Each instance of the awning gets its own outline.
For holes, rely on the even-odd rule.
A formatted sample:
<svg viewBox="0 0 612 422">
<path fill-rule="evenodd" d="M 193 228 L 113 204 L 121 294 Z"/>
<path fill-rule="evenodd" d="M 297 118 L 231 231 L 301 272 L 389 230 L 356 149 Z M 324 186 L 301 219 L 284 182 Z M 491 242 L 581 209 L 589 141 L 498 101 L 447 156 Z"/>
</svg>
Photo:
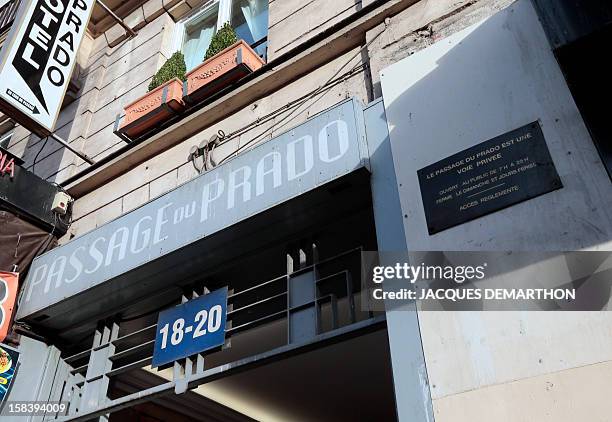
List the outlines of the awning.
<svg viewBox="0 0 612 422">
<path fill-rule="evenodd" d="M 198 272 L 197 265 L 213 265 L 216 257 L 226 249 L 240 250 L 255 237 L 259 238 L 316 219 L 308 210 L 309 204 L 329 203 L 329 194 L 316 189 L 346 175 L 362 180 L 368 164 L 362 106 L 351 98 L 313 117 L 304 123 L 192 180 L 107 224 L 35 259 L 25 283 L 16 318 L 54 329 L 76 324 L 85 319 L 102 318 L 122 306 L 146 295 L 158 295 L 169 285 Z M 327 212 L 333 214 L 337 210 L 330 208 Z"/>
<path fill-rule="evenodd" d="M 0 271 L 11 271 L 18 272 L 24 275 L 27 271 L 34 257 L 43 253 L 57 245 L 57 238 L 46 231 L 22 219 L 11 212 L 4 210 L 0 210 L 0 246 Z"/>
</svg>

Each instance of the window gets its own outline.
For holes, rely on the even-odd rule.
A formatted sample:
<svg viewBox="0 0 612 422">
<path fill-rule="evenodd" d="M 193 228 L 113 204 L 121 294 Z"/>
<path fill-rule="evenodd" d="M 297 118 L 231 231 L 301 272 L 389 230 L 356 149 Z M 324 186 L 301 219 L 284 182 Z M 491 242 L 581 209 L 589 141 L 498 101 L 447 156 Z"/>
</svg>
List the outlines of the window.
<svg viewBox="0 0 612 422">
<path fill-rule="evenodd" d="M 233 0 L 232 8 L 231 23 L 236 31 L 238 38 L 243 40 L 253 47 L 260 56 L 265 57 L 267 46 L 268 18 L 268 0 Z"/>
<path fill-rule="evenodd" d="M 268 17 L 268 0 L 215 0 L 207 2 L 202 8 L 195 11 L 177 24 L 177 33 L 175 45 L 175 50 L 181 50 L 185 57 L 187 71 L 191 70 L 201 63 L 210 44 L 212 37 L 225 22 L 230 22 L 235 29 L 238 37 L 252 46 L 259 55 L 265 58 L 267 47 Z"/>
<path fill-rule="evenodd" d="M 201 63 L 210 44 L 212 37 L 216 32 L 218 19 L 218 3 L 196 15 L 184 24 L 182 51 L 185 57 L 186 65 L 188 71 L 192 69 Z"/>
</svg>

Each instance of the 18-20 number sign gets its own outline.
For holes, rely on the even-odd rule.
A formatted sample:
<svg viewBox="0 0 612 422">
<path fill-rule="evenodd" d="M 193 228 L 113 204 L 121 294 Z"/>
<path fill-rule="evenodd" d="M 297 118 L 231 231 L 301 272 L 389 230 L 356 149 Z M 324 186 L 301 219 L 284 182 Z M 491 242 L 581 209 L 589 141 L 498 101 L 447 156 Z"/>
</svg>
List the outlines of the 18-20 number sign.
<svg viewBox="0 0 612 422">
<path fill-rule="evenodd" d="M 227 288 L 223 288 L 159 313 L 152 366 L 157 367 L 223 345 L 225 340 L 225 332 L 227 308 Z"/>
</svg>

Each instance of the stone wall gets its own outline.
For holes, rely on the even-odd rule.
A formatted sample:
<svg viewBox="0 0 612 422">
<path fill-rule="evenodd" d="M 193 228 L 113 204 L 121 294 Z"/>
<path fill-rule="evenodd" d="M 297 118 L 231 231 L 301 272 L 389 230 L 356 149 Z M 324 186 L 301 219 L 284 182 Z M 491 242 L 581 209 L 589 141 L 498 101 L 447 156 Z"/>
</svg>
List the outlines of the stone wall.
<svg viewBox="0 0 612 422">
<path fill-rule="evenodd" d="M 366 33 L 366 40 L 371 43 L 368 48 L 374 93 L 376 97 L 381 96 L 380 83 L 380 71 L 387 66 L 415 53 L 444 38 L 474 23 L 484 19 L 512 3 L 515 0 L 422 0 L 391 18 L 385 30 L 385 24 L 381 24 Z"/>
<path fill-rule="evenodd" d="M 371 62 L 384 68 L 381 75 L 407 244 L 410 250 L 473 251 L 531 251 L 535 263 L 503 274 L 510 284 L 514 280 L 528 280 L 534 287 L 540 284 L 532 272 L 539 262 L 537 251 L 612 250 L 612 186 L 530 1 L 521 0 L 503 8 L 507 2 L 477 2 L 449 15 L 440 9 L 442 17 L 423 27 L 420 22 L 402 27 L 392 17 L 388 31 L 371 51 Z M 607 401 L 612 389 L 607 384 L 612 360 L 612 320 L 608 304 L 601 312 L 481 311 L 418 311 L 419 324 L 436 422 L 549 421 L 606 420 L 611 408 Z M 510 206 L 432 235 L 428 233 L 417 170 L 537 119 L 564 188 Z M 410 341 L 407 329 L 388 330 L 392 342 Z M 410 370 L 393 374 L 396 385 L 414 374 Z M 411 314 L 399 311 L 393 319 L 411 322 Z M 436 42 L 428 48 L 411 55 L 417 48 Z M 568 270 L 560 266 L 560 274 Z"/>
<path fill-rule="evenodd" d="M 422 1 L 415 3 L 383 23 L 362 34 L 364 44 L 376 37 L 366 51 L 339 52 L 334 59 L 305 75 L 296 75 L 297 79 L 279 90 L 266 93 L 257 101 L 245 104 L 239 112 L 224 117 L 213 126 L 139 165 L 101 187 L 77 199 L 74 205 L 74 220 L 69 232 L 61 241 L 65 242 L 123 214 L 195 176 L 196 172 L 187 158 L 189 149 L 221 128 L 227 134 L 252 123 L 253 127 L 221 146 L 215 153 L 215 159 L 219 160 L 282 119 L 288 120 L 280 127 L 273 127 L 263 140 L 299 123 L 309 116 L 353 94 L 365 103 L 380 94 L 378 73 L 382 68 L 483 17 L 508 4 L 510 0 L 466 1 Z M 124 106 L 144 94 L 152 75 L 171 54 L 174 32 L 174 20 L 198 6 L 197 2 L 166 2 L 160 5 L 151 0 L 125 20 L 139 30 L 137 37 L 125 39 L 125 31 L 117 25 L 96 39 L 87 39 L 81 49 L 78 66 L 81 89 L 76 100 L 61 112 L 57 127 L 59 135 L 95 160 L 99 160 L 126 145 L 112 133 L 116 116 L 122 112 Z M 303 2 L 270 0 L 269 61 L 294 48 L 361 9 L 361 1 L 347 0 L 322 4 L 322 0 Z M 24 158 L 26 167 L 42 177 L 58 183 L 87 168 L 88 164 L 52 140 L 41 139 L 18 126 L 11 141 L 10 150 Z M 310 100 L 297 114 L 289 119 L 279 110 L 287 104 L 319 88 L 343 66 L 340 75 L 357 66 L 361 66 L 355 74 L 324 90 L 323 98 Z M 274 112 L 280 113 L 267 122 L 253 124 L 260 118 Z M 354 57 L 348 67 L 346 61 Z"/>
<path fill-rule="evenodd" d="M 74 221 L 64 241 L 87 232 L 125 213 L 197 176 L 197 172 L 188 158 L 190 148 L 209 138 L 219 130 L 229 134 L 250 124 L 256 123 L 235 138 L 219 146 L 214 152 L 214 158 L 217 162 L 232 154 L 239 147 L 247 150 L 258 143 L 244 145 L 265 132 L 259 142 L 263 142 L 279 134 L 302 122 L 311 116 L 346 98 L 353 97 L 359 98 L 363 102 L 367 101 L 366 73 L 361 69 L 337 84 L 323 90 L 304 107 L 285 121 L 287 113 L 280 113 L 269 121 L 260 123 L 255 122 L 271 113 L 280 111 L 286 104 L 302 97 L 305 93 L 313 91 L 330 78 L 349 59 L 355 55 L 356 51 L 350 51 L 322 66 L 316 71 L 257 101 L 247 105 L 237 113 L 229 116 L 208 129 L 141 164 L 98 189 L 78 199 L 74 206 Z M 362 64 L 360 56 L 351 62 L 351 67 Z"/>
<path fill-rule="evenodd" d="M 272 59 L 291 50 L 305 41 L 322 32 L 361 9 L 362 0 L 336 0 L 332 1 L 322 0 L 271 0 L 269 7 L 269 47 L 268 58 Z"/>
<path fill-rule="evenodd" d="M 579 420 L 607 420 L 612 410 L 599 399 L 611 390 L 604 380 L 612 375 L 610 332 L 610 317 L 606 314 L 536 314 L 436 315 L 419 315 L 436 421 Z M 213 154 L 216 162 L 252 147 L 254 137 L 262 142 L 302 122 L 310 116 L 352 95 L 365 102 L 381 96 L 380 73 L 385 67 L 417 52 L 507 7 L 514 0 L 390 0 L 378 3 L 381 9 L 391 4 L 401 9 L 385 21 L 369 25 L 363 21 L 359 45 L 333 53 L 333 59 L 319 62 L 314 71 L 296 72 L 285 86 L 260 93 L 258 100 L 244 102 L 238 112 L 223 112 L 215 123 L 140 163 L 96 189 L 76 198 L 72 225 L 67 235 L 60 240 L 64 243 L 132 210 L 199 175 L 188 160 L 189 150 L 222 129 L 228 135 L 240 130 L 240 134 L 222 144 Z M 100 159 L 125 145 L 111 132 L 115 117 L 125 105 L 145 93 L 150 78 L 171 53 L 174 22 L 201 4 L 196 0 L 150 0 L 126 20 L 140 31 L 137 37 L 126 40 L 124 31 L 116 25 L 99 38 L 86 40 L 79 57 L 79 79 L 82 87 L 77 99 L 61 113 L 57 133 L 95 159 Z M 335 25 L 351 21 L 363 7 L 372 7 L 374 0 L 306 0 L 270 0 L 268 61 L 272 61 L 293 51 Z M 9 148 L 25 159 L 27 167 L 43 177 L 60 182 L 86 168 L 86 164 L 51 140 L 46 142 L 18 127 Z M 283 110 L 287 104 L 295 102 L 326 85 L 331 76 L 346 75 L 322 90 L 293 115 Z M 481 247 L 503 244 L 481 230 Z M 596 413 L 589 416 L 578 414 L 590 404 Z M 587 234 L 593 218 L 585 219 L 581 231 Z M 459 237 L 467 242 L 473 234 L 466 232 Z M 588 389 L 574 386 L 590 384 Z M 370 42 L 365 52 L 359 49 Z"/>
<path fill-rule="evenodd" d="M 217 161 L 283 119 L 283 125 L 274 127 L 261 139 L 266 139 L 299 123 L 309 116 L 349 96 L 355 96 L 365 103 L 379 96 L 378 73 L 386 65 L 430 44 L 434 40 L 494 11 L 511 1 L 497 0 L 465 1 L 390 0 L 379 4 L 380 11 L 394 7 L 400 11 L 390 19 L 389 24 L 370 25 L 370 30 L 358 34 L 362 46 L 381 31 L 385 31 L 364 52 L 355 47 L 348 51 L 341 51 L 317 65 L 314 71 L 296 75 L 288 85 L 261 94 L 258 100 L 245 102 L 237 113 L 221 115 L 214 125 L 145 161 L 100 187 L 75 199 L 73 225 L 62 242 L 87 232 L 194 177 L 196 172 L 187 159 L 189 149 L 222 128 L 226 134 L 246 126 L 251 127 L 214 151 Z M 127 38 L 124 30 L 117 24 L 95 39 L 87 38 L 81 48 L 77 70 L 81 88 L 75 101 L 61 112 L 56 133 L 97 162 L 126 145 L 112 133 L 115 120 L 125 106 L 145 93 L 151 77 L 172 53 L 175 21 L 204 3 L 203 1 L 150 0 L 127 17 L 125 21 L 139 32 L 135 38 Z M 278 0 L 271 0 L 269 6 L 269 61 L 298 48 L 313 37 L 332 27 L 352 24 L 362 7 L 372 8 L 372 1 L 344 0 L 338 2 Z M 53 140 L 40 139 L 17 125 L 10 146 L 11 151 L 24 158 L 26 168 L 51 181 L 60 183 L 90 166 Z M 281 110 L 285 105 L 318 89 L 337 73 L 341 76 L 357 65 L 357 70 L 323 91 L 324 95 L 310 100 L 294 115 L 289 116 Z M 268 122 L 256 122 L 271 113 L 276 113 Z M 432 28 L 428 36 L 422 35 L 422 28 Z"/>
<path fill-rule="evenodd" d="M 135 38 L 119 42 L 115 47 L 110 47 L 105 36 L 85 40 L 80 50 L 77 68 L 79 72 L 78 81 L 81 87 L 77 99 L 61 111 L 56 127 L 56 133 L 76 148 L 96 160 L 119 148 L 122 141 L 111 132 L 117 114 L 121 113 L 124 106 L 145 93 L 151 77 L 169 56 L 172 30 L 174 23 L 167 14 L 163 14 L 142 29 Z M 21 126 L 16 126 L 10 145 L 10 150 L 24 159 L 26 168 L 51 181 L 61 182 L 89 165 L 52 139 L 46 141 L 31 133 Z"/>
</svg>

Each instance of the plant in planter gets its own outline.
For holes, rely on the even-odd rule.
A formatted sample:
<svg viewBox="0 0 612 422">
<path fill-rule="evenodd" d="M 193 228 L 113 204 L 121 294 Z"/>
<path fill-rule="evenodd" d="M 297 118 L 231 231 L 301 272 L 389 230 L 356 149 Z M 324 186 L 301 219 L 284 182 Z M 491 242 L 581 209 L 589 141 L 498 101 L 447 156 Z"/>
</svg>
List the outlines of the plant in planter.
<svg viewBox="0 0 612 422">
<path fill-rule="evenodd" d="M 188 73 L 185 90 L 185 100 L 189 102 L 196 102 L 222 89 L 263 66 L 264 62 L 258 55 L 246 42 L 238 39 L 234 30 L 227 22 L 213 37 L 204 57 L 204 62 Z"/>
<path fill-rule="evenodd" d="M 208 48 L 204 57 L 204 61 L 205 61 L 222 51 L 228 47 L 236 43 L 238 39 L 234 29 L 229 23 L 225 23 L 219 31 L 215 33 Z"/>
<path fill-rule="evenodd" d="M 186 78 L 186 66 L 184 57 L 181 52 L 175 52 L 163 65 L 154 76 L 148 87 L 148 93 L 125 107 L 125 117 L 122 122 L 119 131 L 131 137 L 139 135 L 180 111 L 184 108 L 183 95 L 183 82 Z"/>
</svg>

